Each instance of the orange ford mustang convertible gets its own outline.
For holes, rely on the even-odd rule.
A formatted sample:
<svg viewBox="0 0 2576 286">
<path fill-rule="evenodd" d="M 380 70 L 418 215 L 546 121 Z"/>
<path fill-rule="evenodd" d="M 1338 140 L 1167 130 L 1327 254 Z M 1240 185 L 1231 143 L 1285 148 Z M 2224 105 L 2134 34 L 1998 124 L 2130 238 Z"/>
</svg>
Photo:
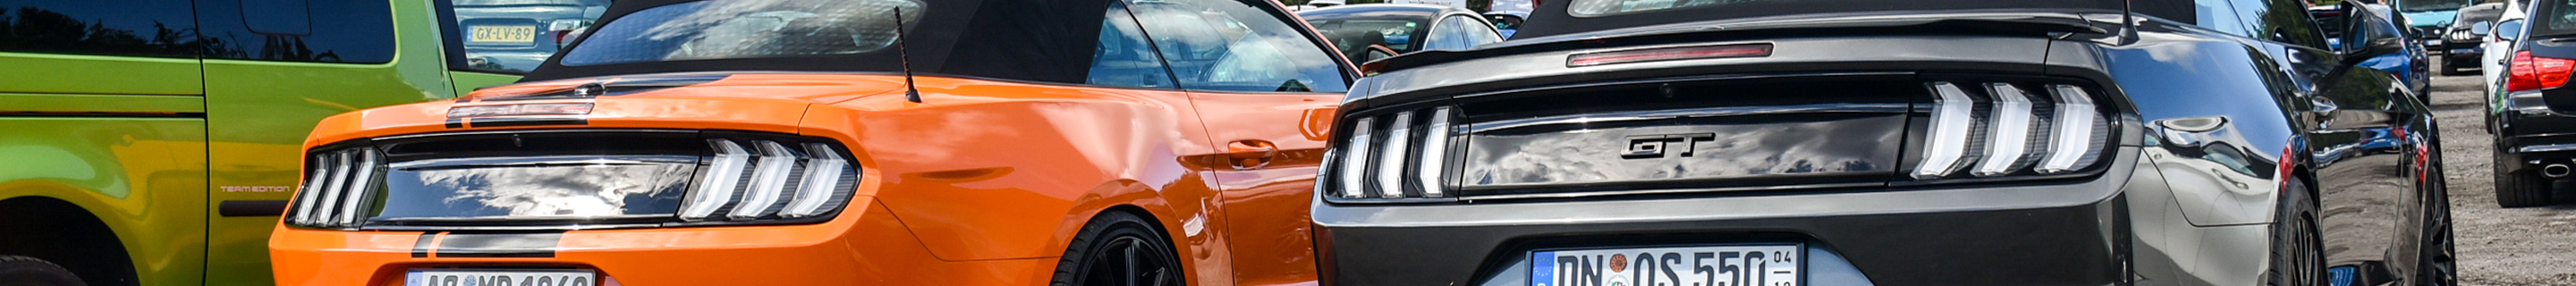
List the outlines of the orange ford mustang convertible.
<svg viewBox="0 0 2576 286">
<path fill-rule="evenodd" d="M 1331 113 L 1357 71 L 1276 4 L 1263 0 L 630 0 L 611 5 L 600 25 L 517 84 L 480 90 L 458 99 L 369 109 L 330 117 L 307 139 L 306 179 L 270 241 L 277 280 L 282 285 L 588 286 L 593 285 L 1312 285 L 1316 279 L 1306 212 Z"/>
</svg>

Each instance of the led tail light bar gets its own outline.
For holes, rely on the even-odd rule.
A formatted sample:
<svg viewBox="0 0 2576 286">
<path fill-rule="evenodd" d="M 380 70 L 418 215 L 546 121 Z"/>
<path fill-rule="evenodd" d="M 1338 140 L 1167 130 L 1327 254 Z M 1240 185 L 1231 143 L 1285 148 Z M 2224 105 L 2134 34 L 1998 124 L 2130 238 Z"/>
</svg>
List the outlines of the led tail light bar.
<svg viewBox="0 0 2576 286">
<path fill-rule="evenodd" d="M 1950 82 L 1934 82 L 1927 85 L 1934 94 L 1932 115 L 1921 153 L 1923 157 L 1908 176 L 1920 180 L 1934 180 L 1964 176 L 1981 178 L 2025 174 L 2065 174 L 2091 167 L 2105 150 L 2110 132 L 2107 118 L 2084 89 L 2076 86 L 2059 84 L 2046 85 L 2045 94 L 2028 93 L 2013 83 L 1985 83 L 1984 94 L 1972 93 Z"/>
<path fill-rule="evenodd" d="M 1453 196 L 1444 179 L 1449 167 L 1449 156 L 1452 149 L 1452 127 L 1458 114 L 1453 107 L 1440 106 L 1356 119 L 1350 136 L 1334 151 L 1333 160 L 1323 171 L 1338 180 L 1327 194 L 1341 198 L 1406 200 L 1415 199 L 1446 199 Z"/>
</svg>

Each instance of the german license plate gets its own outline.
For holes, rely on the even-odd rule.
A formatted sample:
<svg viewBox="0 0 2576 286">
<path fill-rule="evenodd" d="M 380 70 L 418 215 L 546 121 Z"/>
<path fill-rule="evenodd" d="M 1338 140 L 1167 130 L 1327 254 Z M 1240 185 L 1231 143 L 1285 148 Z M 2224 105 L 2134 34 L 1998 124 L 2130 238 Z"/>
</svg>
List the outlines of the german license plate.
<svg viewBox="0 0 2576 286">
<path fill-rule="evenodd" d="M 1532 253 L 1532 286 L 1802 286 L 1803 248 L 1796 244 L 1771 244 L 1766 245 L 1746 245 L 1537 251 Z"/>
<path fill-rule="evenodd" d="M 597 286 L 596 273 L 590 270 L 564 269 L 413 269 L 408 272 L 404 286 Z"/>
<path fill-rule="evenodd" d="M 530 43 L 535 38 L 536 26 L 520 25 L 486 25 L 484 26 L 475 26 L 470 29 L 469 41 L 476 42 Z"/>
</svg>

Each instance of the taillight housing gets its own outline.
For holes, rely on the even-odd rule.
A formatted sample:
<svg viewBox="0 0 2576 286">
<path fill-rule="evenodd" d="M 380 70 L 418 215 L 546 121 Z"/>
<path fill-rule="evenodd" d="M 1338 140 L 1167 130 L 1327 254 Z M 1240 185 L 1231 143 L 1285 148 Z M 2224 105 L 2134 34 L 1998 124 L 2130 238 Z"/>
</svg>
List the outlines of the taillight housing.
<svg viewBox="0 0 2576 286">
<path fill-rule="evenodd" d="M 1932 82 L 1926 85 L 1933 95 L 1925 135 L 1920 137 L 1920 159 L 1905 175 L 1909 178 L 1923 181 L 1953 179 L 2001 177 L 2019 175 L 2054 175 L 2074 173 L 2094 167 L 2106 152 L 2113 132 L 2111 118 L 2086 88 L 2067 84 L 2024 84 L 1997 82 L 1978 83 Z"/>
<path fill-rule="evenodd" d="M 1385 202 L 1454 200 L 1456 192 L 1446 187 L 1449 171 L 1453 169 L 1451 157 L 1459 150 L 1456 127 L 1464 114 L 1453 106 L 1423 107 L 1348 119 L 1347 133 L 1332 151 L 1320 172 L 1328 175 L 1326 180 L 1317 182 L 1318 189 L 1333 200 L 1360 200 Z"/>
<path fill-rule="evenodd" d="M 307 176 L 285 215 L 285 224 L 299 228 L 414 230 L 465 229 L 576 229 L 820 223 L 831 219 L 851 201 L 861 177 L 860 166 L 842 144 L 834 139 L 759 132 L 621 129 L 617 130 L 532 130 L 422 134 L 360 139 L 324 145 L 308 152 Z"/>
<path fill-rule="evenodd" d="M 2529 51 L 2517 51 L 2511 60 L 2507 82 L 2507 91 L 2524 91 L 2557 88 L 2565 85 L 2571 72 L 2576 72 L 2576 60 L 2532 56 Z"/>
</svg>

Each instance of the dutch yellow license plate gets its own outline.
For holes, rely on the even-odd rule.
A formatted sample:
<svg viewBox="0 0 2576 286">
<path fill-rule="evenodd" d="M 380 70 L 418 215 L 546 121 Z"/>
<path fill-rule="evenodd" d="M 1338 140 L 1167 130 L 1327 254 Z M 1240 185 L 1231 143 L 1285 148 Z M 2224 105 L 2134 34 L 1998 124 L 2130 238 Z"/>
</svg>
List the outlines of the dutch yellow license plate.
<svg viewBox="0 0 2576 286">
<path fill-rule="evenodd" d="M 536 35 L 536 26 L 509 25 L 507 26 L 475 26 L 470 29 L 469 41 L 476 42 L 505 43 L 527 43 L 532 42 Z"/>
</svg>

